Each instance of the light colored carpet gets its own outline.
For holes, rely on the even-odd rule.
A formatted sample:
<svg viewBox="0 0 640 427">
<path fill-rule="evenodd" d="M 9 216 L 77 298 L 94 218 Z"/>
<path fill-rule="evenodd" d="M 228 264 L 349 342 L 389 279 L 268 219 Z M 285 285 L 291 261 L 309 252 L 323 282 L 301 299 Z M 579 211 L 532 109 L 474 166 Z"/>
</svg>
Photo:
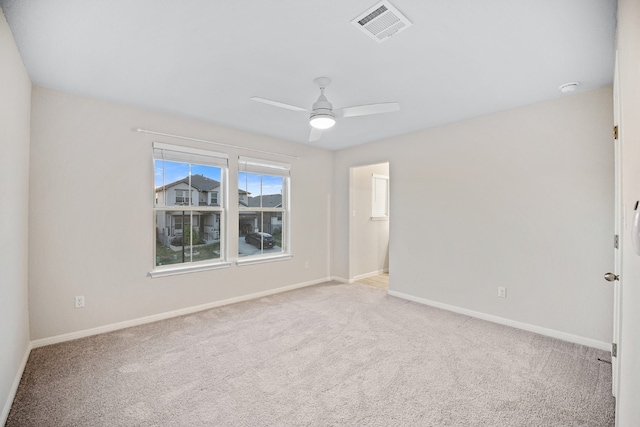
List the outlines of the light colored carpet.
<svg viewBox="0 0 640 427">
<path fill-rule="evenodd" d="M 609 357 L 608 353 L 390 297 L 385 291 L 364 285 L 329 283 L 146 325 L 33 350 L 8 419 L 7 426 L 445 426 L 614 426 L 614 400 L 611 396 L 611 365 L 597 360 Z"/>
</svg>

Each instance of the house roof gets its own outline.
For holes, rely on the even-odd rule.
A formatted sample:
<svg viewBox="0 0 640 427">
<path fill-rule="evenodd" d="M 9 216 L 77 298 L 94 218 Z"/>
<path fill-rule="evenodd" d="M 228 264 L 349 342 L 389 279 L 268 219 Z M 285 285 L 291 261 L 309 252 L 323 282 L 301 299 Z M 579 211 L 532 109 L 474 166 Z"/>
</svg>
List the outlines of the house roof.
<svg viewBox="0 0 640 427">
<path fill-rule="evenodd" d="M 199 174 L 195 174 L 191 176 L 191 186 L 199 191 L 211 191 L 216 189 L 220 187 L 220 183 L 216 180 L 209 178 Z M 156 192 L 164 190 L 180 184 L 188 184 L 190 178 L 186 177 L 181 179 L 165 185 L 165 186 L 156 188 Z M 238 192 L 240 195 L 249 194 L 244 190 L 239 189 Z"/>
<path fill-rule="evenodd" d="M 262 206 L 260 203 L 260 196 L 249 197 L 248 203 L 248 207 L 273 207 L 273 208 L 282 206 L 282 194 L 273 194 L 269 195 L 262 195 Z"/>
<path fill-rule="evenodd" d="M 199 174 L 195 174 L 191 176 L 191 186 L 199 191 L 212 191 L 220 186 L 220 182 L 209 178 Z M 158 187 L 155 191 L 165 190 L 174 186 L 181 184 L 189 184 L 189 176 L 165 185 L 164 187 Z"/>
</svg>

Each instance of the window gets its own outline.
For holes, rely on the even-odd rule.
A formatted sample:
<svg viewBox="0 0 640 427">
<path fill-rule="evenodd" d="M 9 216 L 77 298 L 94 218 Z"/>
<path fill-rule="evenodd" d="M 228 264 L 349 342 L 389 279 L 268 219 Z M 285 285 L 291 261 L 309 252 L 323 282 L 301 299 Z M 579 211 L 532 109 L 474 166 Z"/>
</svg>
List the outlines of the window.
<svg viewBox="0 0 640 427">
<path fill-rule="evenodd" d="M 186 205 L 190 204 L 190 192 L 189 190 L 179 189 L 175 189 L 175 204 L 178 205 Z"/>
<path fill-rule="evenodd" d="M 228 159 L 225 154 L 191 148 L 160 143 L 154 143 L 153 150 L 155 177 L 154 181 L 155 203 L 153 208 L 155 220 L 154 268 L 151 275 L 155 276 L 227 266 L 226 259 L 225 232 L 226 220 L 225 191 Z M 209 195 L 216 193 L 216 204 L 208 203 Z"/>
<path fill-rule="evenodd" d="M 238 183 L 239 193 L 239 234 L 238 257 L 255 258 L 289 257 L 288 242 L 289 222 L 289 179 L 290 165 L 282 163 L 239 157 Z"/>
<path fill-rule="evenodd" d="M 372 208 L 371 219 L 376 220 L 381 220 L 388 219 L 389 215 L 389 177 L 387 176 L 378 175 L 372 174 Z"/>
</svg>

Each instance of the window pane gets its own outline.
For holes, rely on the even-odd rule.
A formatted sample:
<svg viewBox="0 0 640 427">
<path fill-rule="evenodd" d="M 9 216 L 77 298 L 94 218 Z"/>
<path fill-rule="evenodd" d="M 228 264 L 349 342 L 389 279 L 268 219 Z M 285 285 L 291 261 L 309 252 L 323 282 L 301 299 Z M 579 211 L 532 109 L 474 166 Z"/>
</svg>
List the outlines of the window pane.
<svg viewBox="0 0 640 427">
<path fill-rule="evenodd" d="M 227 156 L 216 156 L 214 152 L 210 157 L 208 151 L 176 146 L 169 147 L 159 143 L 154 143 L 155 232 L 156 236 L 155 253 L 155 266 L 192 263 L 222 260 L 226 250 L 220 248 L 225 216 L 224 203 L 226 199 L 222 180 L 226 177 Z"/>
<path fill-rule="evenodd" d="M 284 178 L 280 176 L 262 175 L 262 207 L 281 207 L 282 203 L 283 181 Z"/>
<path fill-rule="evenodd" d="M 282 207 L 282 202 L 283 184 L 284 178 L 280 176 L 262 175 L 244 172 L 239 172 L 238 176 L 239 192 L 239 207 Z"/>
<path fill-rule="evenodd" d="M 191 255 L 193 262 L 220 258 L 220 214 L 211 212 L 202 212 L 200 213 L 194 212 L 194 218 L 198 217 L 198 225 L 192 227 L 191 248 L 191 254 L 187 249 L 187 255 Z"/>
<path fill-rule="evenodd" d="M 264 254 L 275 254 L 283 252 L 282 235 L 283 224 L 282 219 L 282 212 L 261 212 L 241 211 L 239 221 L 240 226 L 239 253 L 239 257 Z"/>
<path fill-rule="evenodd" d="M 205 260 L 220 259 L 221 216 L 220 212 L 183 211 L 156 211 L 156 266 L 200 261 Z"/>
<path fill-rule="evenodd" d="M 195 193 L 198 194 L 197 201 L 194 196 L 194 204 L 200 206 L 219 206 L 219 199 L 218 194 L 221 194 L 221 168 L 209 166 L 192 165 L 191 170 L 191 184 Z"/>
<path fill-rule="evenodd" d="M 219 206 L 221 187 L 221 168 L 211 166 L 191 165 L 184 163 L 156 160 L 155 167 L 156 206 Z"/>
<path fill-rule="evenodd" d="M 160 206 L 183 205 L 188 204 L 189 196 L 189 187 L 187 182 L 185 182 L 189 175 L 189 165 L 184 163 L 173 162 L 161 160 L 155 160 L 155 177 L 156 199 L 156 204 Z"/>
<path fill-rule="evenodd" d="M 260 200 L 261 190 L 261 175 L 243 172 L 239 172 L 238 175 L 239 201 L 239 207 L 248 207 L 250 200 L 257 198 Z"/>
<path fill-rule="evenodd" d="M 271 235 L 274 239 L 274 249 L 277 249 L 276 252 L 282 252 L 283 245 L 282 242 L 282 230 L 283 226 L 282 217 L 283 217 L 282 212 L 263 212 L 262 216 L 263 222 L 262 227 L 262 231 Z"/>
<path fill-rule="evenodd" d="M 287 218 L 285 209 L 287 204 L 283 197 L 286 189 L 288 177 L 282 176 L 242 171 L 238 173 L 239 195 L 239 238 L 238 253 L 239 257 L 258 255 L 278 254 L 286 251 L 283 235 L 283 230 L 287 231 L 286 222 Z"/>
</svg>

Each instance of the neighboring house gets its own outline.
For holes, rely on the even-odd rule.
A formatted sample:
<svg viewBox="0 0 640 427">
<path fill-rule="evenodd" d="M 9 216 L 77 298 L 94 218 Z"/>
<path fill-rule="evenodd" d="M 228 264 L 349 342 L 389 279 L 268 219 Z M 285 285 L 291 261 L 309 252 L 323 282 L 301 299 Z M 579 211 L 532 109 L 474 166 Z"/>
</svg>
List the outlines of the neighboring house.
<svg viewBox="0 0 640 427">
<path fill-rule="evenodd" d="M 261 205 L 260 196 L 254 197 L 248 197 L 248 206 L 251 207 L 276 208 L 282 208 L 282 194 L 272 194 L 270 195 L 262 195 L 262 207 Z"/>
<path fill-rule="evenodd" d="M 219 206 L 220 182 L 201 175 L 191 175 L 191 185 L 188 176 L 184 178 L 161 187 L 156 188 L 156 206 L 179 206 L 183 205 L 212 206 Z M 158 214 L 156 219 L 157 237 L 166 247 L 174 237 L 181 236 L 184 228 L 189 226 L 198 231 L 198 235 L 207 243 L 219 240 L 220 232 L 220 220 L 219 215 L 195 211 L 193 215 L 193 223 L 191 223 L 191 216 L 180 211 L 167 211 Z M 254 231 L 262 231 L 273 234 L 281 231 L 282 225 L 282 213 L 278 211 L 266 212 L 262 215 L 262 227 L 260 223 L 258 212 L 254 211 L 241 211 L 239 221 L 241 236 Z M 238 190 L 239 204 L 242 207 L 282 208 L 282 194 L 262 195 L 262 204 L 259 196 L 250 197 L 250 193 L 243 190 Z"/>
<path fill-rule="evenodd" d="M 219 206 L 218 197 L 220 189 L 220 182 L 201 175 L 196 174 L 191 176 L 191 185 L 189 185 L 189 178 L 187 177 L 164 186 L 156 188 L 156 204 L 165 206 L 184 205 L 215 206 Z"/>
<path fill-rule="evenodd" d="M 220 182 L 201 175 L 196 174 L 191 176 L 191 181 L 189 185 L 189 176 L 161 187 L 156 188 L 156 206 L 186 206 L 190 205 L 203 206 L 219 206 Z M 182 236 L 184 227 L 191 226 L 206 243 L 210 243 L 219 240 L 220 232 L 220 218 L 218 214 L 211 212 L 201 212 L 195 211 L 192 216 L 187 212 L 166 210 L 158 213 L 156 217 L 157 237 L 167 247 L 173 237 Z"/>
<path fill-rule="evenodd" d="M 241 236 L 256 231 L 262 231 L 272 234 L 281 232 L 282 226 L 282 212 L 278 211 L 270 212 L 264 212 L 262 219 L 262 226 L 260 227 L 258 216 L 258 212 L 254 211 L 240 211 L 239 225 Z M 240 198 L 240 207 L 270 208 L 274 208 L 278 209 L 282 208 L 282 194 L 262 195 L 262 203 L 259 196 Z"/>
</svg>

